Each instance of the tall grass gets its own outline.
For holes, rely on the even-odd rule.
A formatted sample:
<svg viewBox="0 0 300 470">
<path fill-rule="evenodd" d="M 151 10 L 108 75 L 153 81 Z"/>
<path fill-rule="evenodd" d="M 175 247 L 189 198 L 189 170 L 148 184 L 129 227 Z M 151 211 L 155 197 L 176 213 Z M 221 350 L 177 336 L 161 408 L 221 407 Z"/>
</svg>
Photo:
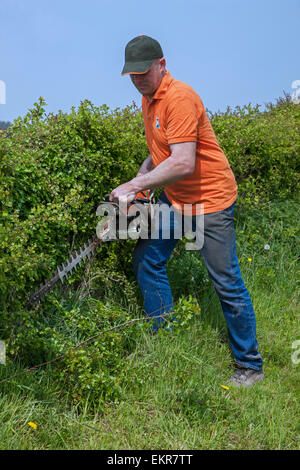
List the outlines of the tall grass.
<svg viewBox="0 0 300 470">
<path fill-rule="evenodd" d="M 227 339 L 227 331 L 219 303 L 200 257 L 197 253 L 185 252 L 179 245 L 167 266 L 176 302 L 183 295 L 196 297 L 200 307 L 199 314 L 192 318 L 186 327 L 172 332 L 163 331 L 152 337 L 145 328 L 140 328 L 140 333 L 126 360 L 130 372 L 122 380 L 120 398 L 115 402 L 103 404 L 92 403 L 87 399 L 83 407 L 72 406 L 64 390 L 57 387 L 50 366 L 18 377 L 0 385 L 0 449 L 298 449 L 300 440 L 299 399 L 300 388 L 299 371 L 300 365 L 292 362 L 292 343 L 300 338 L 299 323 L 299 273 L 297 269 L 299 228 L 297 222 L 299 208 L 297 200 L 280 200 L 248 210 L 236 208 L 237 249 L 243 276 L 252 298 L 257 318 L 257 335 L 264 362 L 265 380 L 247 389 L 235 389 L 227 384 L 232 371 L 232 358 Z M 130 305 L 117 285 L 110 292 L 110 302 L 122 304 L 133 317 L 142 312 L 141 301 L 137 291 L 137 305 Z M 22 369 L 22 364 L 0 365 L 0 379 Z M 34 430 L 27 424 L 32 421 L 38 425 Z M 130 328 L 122 333 L 130 336 Z M 221 385 L 230 386 L 227 391 Z"/>
</svg>

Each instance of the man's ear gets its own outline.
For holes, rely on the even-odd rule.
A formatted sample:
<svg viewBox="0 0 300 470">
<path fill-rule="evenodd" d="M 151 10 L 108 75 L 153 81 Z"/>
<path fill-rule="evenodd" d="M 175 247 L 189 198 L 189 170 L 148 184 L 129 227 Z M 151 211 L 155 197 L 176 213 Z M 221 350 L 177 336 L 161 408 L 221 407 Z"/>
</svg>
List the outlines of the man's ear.
<svg viewBox="0 0 300 470">
<path fill-rule="evenodd" d="M 161 58 L 160 60 L 159 58 L 159 63 L 160 69 L 163 73 L 164 72 L 166 68 L 166 60 L 165 58 Z"/>
</svg>

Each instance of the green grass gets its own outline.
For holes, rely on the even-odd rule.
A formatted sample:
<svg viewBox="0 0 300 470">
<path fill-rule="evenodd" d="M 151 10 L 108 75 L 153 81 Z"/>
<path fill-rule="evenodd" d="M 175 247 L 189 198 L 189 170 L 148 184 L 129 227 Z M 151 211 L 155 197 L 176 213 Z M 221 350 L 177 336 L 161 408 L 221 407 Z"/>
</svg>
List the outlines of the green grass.
<svg viewBox="0 0 300 470">
<path fill-rule="evenodd" d="M 232 372 L 232 357 L 228 344 L 226 327 L 218 301 L 206 274 L 202 261 L 196 253 L 186 252 L 179 247 L 170 260 L 168 268 L 175 299 L 182 294 L 197 297 L 201 312 L 190 321 L 188 325 L 171 333 L 164 331 L 153 337 L 143 328 L 131 353 L 126 359 L 129 372 L 122 380 L 120 398 L 114 403 L 99 404 L 87 400 L 82 407 L 72 405 L 64 391 L 59 389 L 49 367 L 19 377 L 0 385 L 0 449 L 298 449 L 300 441 L 299 397 L 300 393 L 299 364 L 292 364 L 292 342 L 300 339 L 299 322 L 299 290 L 297 266 L 297 246 L 299 209 L 296 201 L 275 201 L 258 209 L 236 212 L 237 249 L 243 276 L 252 298 L 257 318 L 257 334 L 264 363 L 265 380 L 248 389 L 224 389 Z M 10 364 L 0 367 L 0 380 L 22 369 L 22 365 Z M 130 314 L 134 316 L 141 311 L 139 304 L 130 307 Z M 30 420 L 38 425 L 35 431 L 28 424 Z M 115 301 L 122 302 L 122 298 L 115 294 Z M 271 250 L 263 249 L 267 242 Z"/>
</svg>

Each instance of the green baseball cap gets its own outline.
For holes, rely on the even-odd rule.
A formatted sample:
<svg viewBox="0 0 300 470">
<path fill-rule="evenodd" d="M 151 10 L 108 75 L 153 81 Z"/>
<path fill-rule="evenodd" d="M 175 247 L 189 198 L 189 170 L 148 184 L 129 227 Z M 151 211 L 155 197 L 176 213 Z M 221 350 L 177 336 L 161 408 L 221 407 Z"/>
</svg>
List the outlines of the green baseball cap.
<svg viewBox="0 0 300 470">
<path fill-rule="evenodd" d="M 159 42 L 152 38 L 145 35 L 141 35 L 131 40 L 126 46 L 125 51 L 125 64 L 121 73 L 123 75 L 132 73 L 141 74 L 146 73 L 151 66 L 154 60 L 163 57 L 163 52 Z"/>
</svg>

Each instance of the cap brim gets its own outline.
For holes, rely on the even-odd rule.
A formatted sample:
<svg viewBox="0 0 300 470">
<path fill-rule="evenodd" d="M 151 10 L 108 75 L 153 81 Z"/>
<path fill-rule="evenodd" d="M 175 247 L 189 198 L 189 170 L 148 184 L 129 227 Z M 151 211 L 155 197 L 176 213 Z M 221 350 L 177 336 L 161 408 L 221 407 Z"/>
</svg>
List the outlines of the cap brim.
<svg viewBox="0 0 300 470">
<path fill-rule="evenodd" d="M 148 61 L 138 62 L 126 62 L 121 73 L 121 75 L 132 74 L 130 73 L 137 74 L 143 74 L 147 72 L 151 67 L 153 60 Z"/>
</svg>

